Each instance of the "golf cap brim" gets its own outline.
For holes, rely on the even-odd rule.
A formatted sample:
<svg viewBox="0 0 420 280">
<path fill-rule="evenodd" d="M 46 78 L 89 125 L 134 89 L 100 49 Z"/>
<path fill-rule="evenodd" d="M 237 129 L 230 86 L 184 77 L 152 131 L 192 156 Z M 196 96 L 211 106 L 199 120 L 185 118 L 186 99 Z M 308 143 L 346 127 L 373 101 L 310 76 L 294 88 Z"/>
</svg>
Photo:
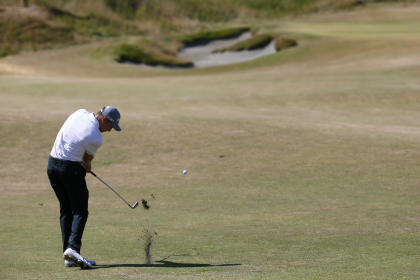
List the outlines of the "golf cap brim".
<svg viewBox="0 0 420 280">
<path fill-rule="evenodd" d="M 117 123 L 116 125 L 116 123 L 111 121 L 112 124 L 114 129 L 117 131 L 121 131 L 121 129 Z"/>
<path fill-rule="evenodd" d="M 102 110 L 101 111 L 103 116 L 109 121 L 110 121 L 113 127 L 116 131 L 121 131 L 121 129 L 119 125 L 120 115 L 119 111 L 114 107 L 112 106 L 107 106 Z"/>
</svg>

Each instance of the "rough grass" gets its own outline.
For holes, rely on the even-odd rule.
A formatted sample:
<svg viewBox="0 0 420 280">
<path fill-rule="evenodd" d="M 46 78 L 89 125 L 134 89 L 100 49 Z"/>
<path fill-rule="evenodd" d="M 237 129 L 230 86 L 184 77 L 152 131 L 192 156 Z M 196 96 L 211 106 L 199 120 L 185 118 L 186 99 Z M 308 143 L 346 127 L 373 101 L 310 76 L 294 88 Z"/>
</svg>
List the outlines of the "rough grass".
<svg viewBox="0 0 420 280">
<path fill-rule="evenodd" d="M 65 1 L 47 0 L 41 0 L 34 3 L 51 5 L 61 8 L 71 7 L 76 12 L 86 11 L 87 12 L 104 11 L 109 10 L 123 18 L 141 20 L 154 18 L 160 21 L 169 19 L 184 18 L 206 22 L 225 22 L 244 17 L 256 16 L 261 18 L 265 18 L 269 17 L 274 18 L 285 15 L 306 13 L 311 12 L 317 12 L 325 10 L 335 10 L 352 9 L 366 6 L 373 3 L 384 2 L 396 2 L 409 3 L 416 0 L 371 0 L 367 1 L 359 0 L 297 0 L 293 1 L 287 0 L 234 0 L 230 1 L 218 0 L 204 0 L 200 1 L 190 0 L 177 0 L 155 1 L 133 0 L 117 1 L 119 0 L 92 0 L 88 1 L 72 0 Z M 20 5 L 21 0 L 6 0 L 7 4 L 15 3 L 15 5 Z"/>
<path fill-rule="evenodd" d="M 297 41 L 294 39 L 281 36 L 280 36 L 275 39 L 275 49 L 278 51 L 292 47 L 294 47 L 298 45 Z"/>
<path fill-rule="evenodd" d="M 250 27 L 234 27 L 236 28 L 231 28 L 212 30 L 207 30 L 190 34 L 182 35 L 177 38 L 184 46 L 191 46 L 205 44 L 213 40 L 220 39 L 234 38 L 250 30 Z"/>
<path fill-rule="evenodd" d="M 193 66 L 192 62 L 179 59 L 175 56 L 171 56 L 167 54 L 161 52 L 153 51 L 148 50 L 136 45 L 130 44 L 123 44 L 115 48 L 114 57 L 115 60 L 121 63 L 126 63 L 128 62 L 138 64 L 144 64 L 152 66 L 156 66 L 158 65 L 170 67 L 191 67 Z"/>
<path fill-rule="evenodd" d="M 31 4 L 35 4 L 34 8 L 21 9 L 15 14 L 38 14 L 37 20 L 31 23 L 31 33 L 23 38 L 16 38 L 8 33 L 18 34 L 25 33 L 27 26 L 25 19 L 20 18 L 2 17 L 5 13 L 3 6 L 7 7 L 6 12 L 11 9 L 15 11 L 22 2 L 18 0 L 7 0 L 0 3 L 0 30 L 2 37 L 0 52 L 1 56 L 28 50 L 35 50 L 58 47 L 87 41 L 94 42 L 101 38 L 115 37 L 131 35 L 140 35 L 149 39 L 161 41 L 168 37 L 177 37 L 186 32 L 195 32 L 212 28 L 214 23 L 245 24 L 252 22 L 258 22 L 262 19 L 276 19 L 294 15 L 332 10 L 352 9 L 356 7 L 368 7 L 378 2 L 411 2 L 415 0 L 399 1 L 370 1 L 348 0 L 344 1 L 322 0 L 301 0 L 297 1 L 281 0 L 236 0 L 232 1 L 216 0 L 197 1 L 193 0 L 179 0 L 157 1 L 129 0 L 125 1 L 101 0 L 82 1 L 78 0 L 59 1 L 47 0 L 32 1 Z M 197 38 L 186 38 L 185 44 L 203 44 L 215 38 L 227 38 L 235 35 L 215 34 L 211 33 L 197 34 Z M 42 18 L 38 16 L 46 10 Z"/>
<path fill-rule="evenodd" d="M 130 24 L 118 22 L 107 17 L 93 13 L 84 16 L 80 16 L 54 7 L 38 7 L 34 9 L 8 8 L 0 13 L 0 31 L 1 41 L 0 50 L 4 56 L 14 53 L 18 53 L 22 51 L 37 50 L 60 47 L 88 41 L 98 37 L 112 37 L 116 36 L 141 33 L 137 28 Z"/>
<path fill-rule="evenodd" d="M 420 256 L 419 175 L 420 137 L 418 105 L 420 101 L 418 6 L 400 9 L 381 9 L 277 22 L 272 30 L 278 32 L 285 28 L 300 35 L 299 46 L 253 62 L 202 70 L 171 71 L 115 64 L 89 59 L 85 48 L 79 47 L 6 58 L 0 62 L 0 71 L 4 71 L 5 65 L 37 70 L 29 75 L 4 75 L 0 77 L 0 96 L 4 105 L 0 113 L 0 129 L 2 136 L 0 167 L 0 222 L 0 276 L 5 279 L 246 279 L 338 279 L 343 280 L 366 279 L 419 279 L 418 261 Z M 105 133 L 104 142 L 93 163 L 94 170 L 130 201 L 146 198 L 150 202 L 151 210 L 131 210 L 95 178 L 87 176 L 90 193 L 89 218 L 83 240 L 83 256 L 97 260 L 98 268 L 90 271 L 65 268 L 61 259 L 58 206 L 45 174 L 47 158 L 57 132 L 69 113 L 79 108 L 95 111 L 105 104 L 116 105 L 122 112 L 121 133 Z M 152 247 L 152 263 L 144 265 L 143 240 L 139 240 L 139 233 L 146 228 L 159 234 Z M 182 175 L 182 169 L 189 169 L 189 175 Z M 393 32 L 382 34 L 391 27 Z"/>
<path fill-rule="evenodd" d="M 4 55 L 18 52 L 22 50 L 35 50 L 49 48 L 53 46 L 62 46 L 72 44 L 75 40 L 70 28 L 63 26 L 52 24 L 42 19 L 42 16 L 36 13 L 33 14 L 15 9 L 8 9 L 0 13 L 0 35 L 1 39 L 0 50 Z"/>
</svg>

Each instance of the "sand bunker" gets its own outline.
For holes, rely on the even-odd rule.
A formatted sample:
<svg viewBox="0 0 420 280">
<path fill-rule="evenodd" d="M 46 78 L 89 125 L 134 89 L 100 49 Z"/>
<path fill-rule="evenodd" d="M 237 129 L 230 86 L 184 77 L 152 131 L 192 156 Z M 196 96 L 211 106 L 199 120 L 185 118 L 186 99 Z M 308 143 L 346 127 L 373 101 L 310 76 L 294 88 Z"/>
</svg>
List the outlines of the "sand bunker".
<svg viewBox="0 0 420 280">
<path fill-rule="evenodd" d="M 215 40 L 203 46 L 186 47 L 182 48 L 178 53 L 179 58 L 192 61 L 194 63 L 194 67 L 199 68 L 237 63 L 252 60 L 257 58 L 275 53 L 274 41 L 265 47 L 260 49 L 249 51 L 230 52 L 218 53 L 212 53 L 213 50 L 223 48 L 248 39 L 252 36 L 250 32 L 247 32 L 236 38 L 232 39 Z"/>
</svg>

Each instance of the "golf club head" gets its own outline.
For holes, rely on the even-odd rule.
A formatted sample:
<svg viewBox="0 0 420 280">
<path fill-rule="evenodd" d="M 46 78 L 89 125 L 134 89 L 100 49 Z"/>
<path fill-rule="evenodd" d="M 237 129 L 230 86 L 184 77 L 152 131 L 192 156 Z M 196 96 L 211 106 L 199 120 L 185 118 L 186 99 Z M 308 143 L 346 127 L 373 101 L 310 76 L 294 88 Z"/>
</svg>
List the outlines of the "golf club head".
<svg viewBox="0 0 420 280">
<path fill-rule="evenodd" d="M 138 205 L 138 201 L 137 201 L 130 207 L 133 209 L 137 207 Z"/>
</svg>

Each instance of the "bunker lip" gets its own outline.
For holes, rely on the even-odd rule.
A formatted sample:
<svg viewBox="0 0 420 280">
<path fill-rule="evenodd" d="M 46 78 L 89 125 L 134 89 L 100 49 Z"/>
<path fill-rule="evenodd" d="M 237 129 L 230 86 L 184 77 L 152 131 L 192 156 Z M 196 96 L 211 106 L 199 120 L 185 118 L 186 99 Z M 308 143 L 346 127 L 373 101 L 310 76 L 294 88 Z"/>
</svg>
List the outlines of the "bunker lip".
<svg viewBox="0 0 420 280">
<path fill-rule="evenodd" d="M 205 45 L 202 45 L 182 48 L 178 53 L 179 58 L 192 61 L 194 68 L 202 68 L 214 66 L 232 64 L 252 60 L 264 56 L 272 54 L 276 52 L 273 41 L 265 47 L 254 50 L 246 51 L 228 51 L 221 53 L 212 53 L 214 50 L 223 48 L 248 39 L 252 36 L 250 32 L 246 32 L 235 38 L 227 39 L 215 40 Z"/>
</svg>

